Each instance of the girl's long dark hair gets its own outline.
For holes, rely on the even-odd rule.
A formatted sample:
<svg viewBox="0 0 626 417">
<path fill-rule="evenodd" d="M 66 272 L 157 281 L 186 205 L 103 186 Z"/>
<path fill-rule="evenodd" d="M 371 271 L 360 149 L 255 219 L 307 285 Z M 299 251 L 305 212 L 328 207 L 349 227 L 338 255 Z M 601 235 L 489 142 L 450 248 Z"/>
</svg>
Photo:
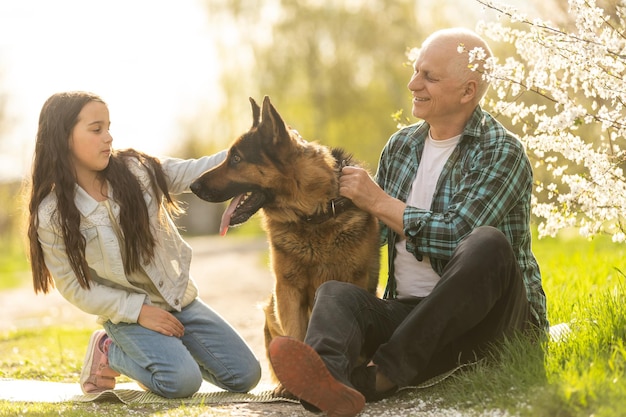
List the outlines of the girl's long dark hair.
<svg viewBox="0 0 626 417">
<path fill-rule="evenodd" d="M 30 259 L 35 292 L 46 293 L 54 287 L 54 281 L 44 261 L 43 251 L 38 238 L 38 208 L 45 197 L 54 191 L 57 201 L 56 214 L 52 217 L 58 222 L 70 264 L 81 287 L 90 288 L 91 278 L 85 256 L 85 239 L 80 232 L 80 213 L 74 202 L 76 180 L 70 152 L 69 141 L 71 133 L 78 120 L 78 116 L 84 105 L 92 101 L 104 102 L 99 96 L 85 92 L 66 92 L 52 95 L 45 103 L 40 114 L 33 164 L 29 208 L 28 234 L 30 250 Z M 113 191 L 113 199 L 120 205 L 120 225 L 124 240 L 124 267 L 126 274 L 137 270 L 142 263 L 152 259 L 156 242 L 150 228 L 148 209 L 145 202 L 141 185 L 125 161 L 129 158 L 134 158 L 146 169 L 150 176 L 151 190 L 145 190 L 156 196 L 159 209 L 162 197 L 166 200 L 168 209 L 175 213 L 181 211 L 174 200 L 170 197 L 164 172 L 158 159 L 132 149 L 113 152 L 107 168 L 100 173 L 102 179 L 108 181 Z M 159 213 L 159 222 L 167 220 Z"/>
</svg>

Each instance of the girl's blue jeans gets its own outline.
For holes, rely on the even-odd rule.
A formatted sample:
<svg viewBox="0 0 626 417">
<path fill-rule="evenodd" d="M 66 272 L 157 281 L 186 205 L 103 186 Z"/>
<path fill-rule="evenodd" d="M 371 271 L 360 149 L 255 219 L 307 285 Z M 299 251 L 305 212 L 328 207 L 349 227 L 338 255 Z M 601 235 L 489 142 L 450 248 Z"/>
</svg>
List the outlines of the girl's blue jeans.
<svg viewBox="0 0 626 417">
<path fill-rule="evenodd" d="M 108 355 L 109 367 L 145 385 L 150 391 L 167 398 L 178 398 L 190 396 L 199 390 L 203 379 L 225 390 L 236 392 L 247 392 L 256 386 L 262 376 L 259 362 L 249 347 L 237 332 L 218 314 L 198 298 L 180 311 L 171 313 L 184 325 L 185 331 L 183 338 L 170 337 L 148 329 L 136 323 L 114 323 L 107 321 L 103 326 L 113 342 L 110 346 Z"/>
</svg>

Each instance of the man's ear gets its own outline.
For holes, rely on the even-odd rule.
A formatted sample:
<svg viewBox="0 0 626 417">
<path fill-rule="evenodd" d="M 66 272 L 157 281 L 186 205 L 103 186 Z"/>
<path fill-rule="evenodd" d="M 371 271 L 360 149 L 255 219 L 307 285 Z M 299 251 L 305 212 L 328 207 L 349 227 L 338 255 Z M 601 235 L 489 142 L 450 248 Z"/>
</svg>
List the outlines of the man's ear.
<svg viewBox="0 0 626 417">
<path fill-rule="evenodd" d="M 461 98 L 462 103 L 465 103 L 474 101 L 477 93 L 477 81 L 472 79 L 469 79 L 465 84 L 465 89 Z"/>
</svg>

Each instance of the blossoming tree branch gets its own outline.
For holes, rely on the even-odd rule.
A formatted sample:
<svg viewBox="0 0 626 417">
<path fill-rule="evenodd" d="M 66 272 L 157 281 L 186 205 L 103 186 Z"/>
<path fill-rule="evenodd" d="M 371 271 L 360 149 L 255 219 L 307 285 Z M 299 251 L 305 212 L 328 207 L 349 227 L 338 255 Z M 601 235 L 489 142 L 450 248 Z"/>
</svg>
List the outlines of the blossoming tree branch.
<svg viewBox="0 0 626 417">
<path fill-rule="evenodd" d="M 626 0 L 621 0 L 615 10 L 608 11 L 596 6 L 595 0 L 569 0 L 569 24 L 562 28 L 541 19 L 527 17 L 512 7 L 487 0 L 475 0 L 482 5 L 498 13 L 498 22 L 480 22 L 476 30 L 488 39 L 513 45 L 517 54 L 501 61 L 496 58 L 485 59 L 484 50 L 466 50 L 460 44 L 459 53 L 468 53 L 469 65 L 490 80 L 493 90 L 482 106 L 497 116 L 508 118 L 523 141 L 538 173 L 532 211 L 539 220 L 539 237 L 555 236 L 560 229 L 576 227 L 583 236 L 591 237 L 601 233 L 609 233 L 615 242 L 624 242 L 626 238 L 626 182 L 624 174 L 626 163 L 626 115 L 623 107 L 626 96 Z"/>
</svg>

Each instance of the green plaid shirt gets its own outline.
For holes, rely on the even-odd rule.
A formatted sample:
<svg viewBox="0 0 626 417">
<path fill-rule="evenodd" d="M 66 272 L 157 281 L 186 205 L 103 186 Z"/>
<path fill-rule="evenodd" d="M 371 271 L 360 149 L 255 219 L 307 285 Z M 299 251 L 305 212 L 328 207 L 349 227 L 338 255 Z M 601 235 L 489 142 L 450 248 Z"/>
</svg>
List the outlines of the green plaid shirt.
<svg viewBox="0 0 626 417">
<path fill-rule="evenodd" d="M 403 217 L 404 233 L 407 239 L 407 250 L 419 259 L 424 255 L 429 256 L 434 270 L 440 275 L 460 241 L 478 226 L 489 225 L 497 228 L 503 232 L 511 243 L 521 270 L 534 317 L 538 324 L 547 329 L 546 300 L 542 285 L 539 266 L 531 250 L 530 211 L 533 175 L 531 166 L 521 142 L 490 115 L 477 106 L 466 126 L 461 139 L 446 163 L 439 178 L 430 211 L 408 206 Z M 390 195 L 402 201 L 406 201 L 418 168 L 430 126 L 425 121 L 400 129 L 391 137 L 382 152 L 376 177 L 378 184 Z M 389 259 L 389 279 L 384 298 L 395 298 L 394 261 L 397 234 L 383 224 L 381 234 L 383 244 L 388 243 Z"/>
</svg>

